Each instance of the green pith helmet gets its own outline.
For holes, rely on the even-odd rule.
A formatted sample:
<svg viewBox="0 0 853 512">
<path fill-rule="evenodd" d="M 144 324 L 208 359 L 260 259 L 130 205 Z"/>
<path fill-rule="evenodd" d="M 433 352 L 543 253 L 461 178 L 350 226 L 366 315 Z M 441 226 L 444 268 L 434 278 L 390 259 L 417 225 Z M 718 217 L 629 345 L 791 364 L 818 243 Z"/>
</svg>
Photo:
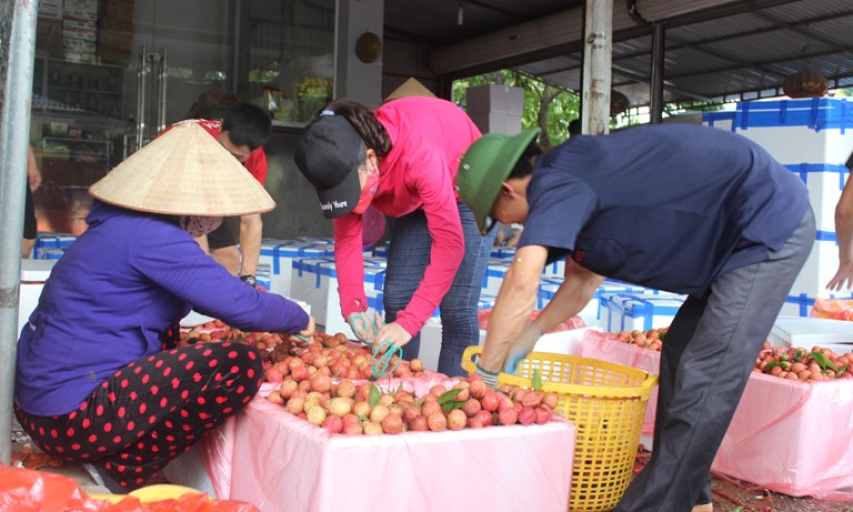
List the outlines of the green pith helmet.
<svg viewBox="0 0 853 512">
<path fill-rule="evenodd" d="M 507 179 L 524 151 L 540 132 L 540 128 L 532 128 L 513 136 L 502 134 L 487 134 L 475 142 L 463 156 L 456 179 L 457 189 L 463 202 L 472 210 L 481 233 L 486 234 L 493 224 L 490 213 L 499 195 L 502 183 Z"/>
</svg>

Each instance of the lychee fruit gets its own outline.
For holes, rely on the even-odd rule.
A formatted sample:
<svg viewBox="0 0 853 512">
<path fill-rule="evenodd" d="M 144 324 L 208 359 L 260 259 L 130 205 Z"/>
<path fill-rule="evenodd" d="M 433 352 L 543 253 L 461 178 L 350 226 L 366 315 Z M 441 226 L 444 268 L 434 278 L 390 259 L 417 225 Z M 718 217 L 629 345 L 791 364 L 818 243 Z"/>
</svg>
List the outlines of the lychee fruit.
<svg viewBox="0 0 853 512">
<path fill-rule="evenodd" d="M 423 414 L 412 419 L 409 424 L 409 430 L 414 431 L 425 431 L 429 430 L 427 418 Z"/>
<path fill-rule="evenodd" d="M 307 419 L 309 422 L 319 426 L 324 422 L 327 416 L 327 412 L 324 408 L 319 406 L 316 406 L 306 411 Z"/>
<path fill-rule="evenodd" d="M 356 392 L 356 388 L 353 382 L 348 380 L 343 380 L 338 384 L 336 393 L 338 397 L 347 398 L 353 398 Z"/>
<path fill-rule="evenodd" d="M 535 408 L 541 405 L 542 399 L 542 394 L 536 391 L 532 391 L 525 394 L 521 401 L 523 406 L 528 407 Z"/>
<path fill-rule="evenodd" d="M 475 417 L 471 417 L 473 418 L 468 418 L 467 425 L 468 428 L 477 429 L 485 428 L 481 421 L 477 418 Z"/>
<path fill-rule="evenodd" d="M 332 382 L 330 377 L 319 374 L 314 376 L 311 380 L 312 390 L 323 393 L 331 391 Z"/>
<path fill-rule="evenodd" d="M 340 433 L 343 431 L 343 422 L 341 418 L 337 416 L 333 415 L 329 415 L 323 422 L 321 426 L 333 434 Z"/>
<path fill-rule="evenodd" d="M 352 407 L 352 412 L 359 416 L 364 415 L 362 416 L 368 417 L 371 412 L 371 407 L 367 401 L 357 401 Z"/>
<path fill-rule="evenodd" d="M 533 408 L 529 407 L 522 407 L 521 411 L 518 414 L 518 421 L 523 425 L 528 425 L 532 424 L 535 420 L 536 414 Z"/>
<path fill-rule="evenodd" d="M 429 394 L 439 397 L 445 393 L 447 392 L 447 388 L 443 385 L 439 384 L 432 386 L 429 391 Z"/>
<path fill-rule="evenodd" d="M 401 433 L 403 425 L 402 419 L 399 415 L 393 414 L 389 414 L 381 420 L 381 426 L 384 433 L 389 434 L 397 434 Z"/>
<path fill-rule="evenodd" d="M 299 366 L 291 370 L 291 376 L 295 381 L 299 382 L 306 381 L 310 379 L 311 375 L 307 367 L 303 366 Z"/>
<path fill-rule="evenodd" d="M 264 372 L 264 378 L 265 382 L 278 383 L 282 382 L 284 376 L 280 369 L 273 365 Z"/>
<path fill-rule="evenodd" d="M 275 404 L 280 405 L 284 405 L 285 401 L 284 399 L 278 391 L 273 391 L 267 396 L 267 400 Z"/>
<path fill-rule="evenodd" d="M 363 429 L 360 423 L 356 422 L 357 423 L 345 423 L 342 429 L 342 433 L 348 435 L 363 435 Z"/>
<path fill-rule="evenodd" d="M 373 407 L 370 413 L 370 420 L 374 422 L 379 423 L 387 416 L 389 415 L 389 408 L 382 404 L 378 404 Z"/>
<path fill-rule="evenodd" d="M 474 398 L 470 398 L 462 405 L 461 410 L 469 417 L 473 417 L 480 412 L 482 408 L 480 402 Z"/>
<path fill-rule="evenodd" d="M 498 414 L 498 420 L 501 425 L 515 425 L 518 421 L 518 414 L 514 408 L 511 408 L 502 410 Z"/>
<path fill-rule="evenodd" d="M 362 425 L 365 435 L 378 435 L 383 433 L 382 427 L 380 423 L 378 423 L 371 421 L 364 421 Z"/>
<path fill-rule="evenodd" d="M 421 409 L 414 405 L 404 409 L 403 416 L 405 421 L 410 423 L 416 418 L 422 416 Z"/>
<path fill-rule="evenodd" d="M 461 409 L 457 409 L 450 411 L 447 416 L 447 425 L 450 430 L 455 431 L 461 430 L 465 428 L 468 419 L 467 415 Z"/>
<path fill-rule="evenodd" d="M 441 432 L 447 429 L 447 420 L 442 412 L 434 412 L 428 416 L 427 421 L 429 429 L 434 432 Z"/>
<path fill-rule="evenodd" d="M 298 391 L 298 384 L 295 380 L 290 379 L 282 381 L 282 382 L 279 388 L 279 392 L 282 397 L 286 400 L 292 397 L 294 392 Z"/>
<path fill-rule="evenodd" d="M 557 393 L 547 393 L 544 394 L 542 403 L 549 407 L 553 410 L 557 408 L 559 400 Z"/>
<path fill-rule="evenodd" d="M 469 390 L 472 397 L 479 400 L 483 398 L 488 390 L 488 386 L 481 380 L 475 380 L 470 383 Z"/>
<path fill-rule="evenodd" d="M 436 413 L 442 413 L 441 406 L 435 401 L 425 401 L 421 407 L 421 411 L 422 415 L 428 418 L 432 415 Z"/>
<path fill-rule="evenodd" d="M 303 380 L 297 383 L 297 389 L 307 394 L 308 392 L 312 391 L 311 381 L 309 380 Z"/>
<path fill-rule="evenodd" d="M 485 394 L 481 400 L 481 405 L 483 409 L 487 411 L 492 412 L 496 411 L 499 407 L 501 403 L 501 400 L 499 396 L 496 392 L 490 391 Z"/>
<path fill-rule="evenodd" d="M 474 416 L 484 427 L 488 427 L 494 424 L 492 413 L 482 410 Z"/>
<path fill-rule="evenodd" d="M 304 408 L 305 402 L 304 398 L 294 396 L 288 400 L 285 406 L 286 410 L 292 414 L 297 415 L 302 412 L 303 412 Z"/>
<path fill-rule="evenodd" d="M 424 367 L 423 362 L 419 359 L 416 358 L 411 360 L 409 365 L 409 369 L 413 372 L 422 372 L 424 371 Z"/>
<path fill-rule="evenodd" d="M 552 419 L 553 414 L 551 410 L 547 405 L 541 405 L 535 409 L 535 423 L 540 424 L 546 423 Z"/>
<path fill-rule="evenodd" d="M 335 416 L 342 417 L 350 413 L 352 408 L 348 399 L 344 398 L 337 397 L 333 398 L 327 402 L 327 407 L 330 413 Z"/>
</svg>

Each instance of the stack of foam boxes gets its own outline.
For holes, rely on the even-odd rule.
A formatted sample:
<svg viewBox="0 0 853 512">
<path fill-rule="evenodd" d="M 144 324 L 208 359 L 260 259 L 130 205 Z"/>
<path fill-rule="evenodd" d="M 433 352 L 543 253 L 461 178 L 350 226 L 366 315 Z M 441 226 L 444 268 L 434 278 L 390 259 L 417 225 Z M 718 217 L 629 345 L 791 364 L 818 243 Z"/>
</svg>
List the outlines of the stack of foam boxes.
<svg viewBox="0 0 853 512">
<path fill-rule="evenodd" d="M 600 298 L 600 326 L 604 331 L 613 332 L 640 330 L 645 331 L 669 326 L 685 299 L 686 296 L 662 292 L 656 294 L 626 293 L 601 293 Z"/>
<path fill-rule="evenodd" d="M 322 241 L 279 240 L 269 239 L 264 239 L 262 243 L 259 264 L 267 266 L 270 270 L 270 291 L 291 298 L 291 284 L 293 261 L 299 259 L 333 258 L 333 246 L 330 242 Z"/>
<path fill-rule="evenodd" d="M 502 133 L 512 135 L 520 133 L 522 125 L 521 121 L 524 107 L 524 89 L 502 85 L 482 85 L 468 88 L 466 93 L 467 113 L 477 127 L 484 133 Z"/>
<path fill-rule="evenodd" d="M 661 292 L 632 284 L 616 280 L 605 279 L 599 287 L 584 309 L 578 314 L 587 326 L 600 326 L 605 329 L 610 315 L 609 311 L 604 311 L 611 303 L 601 301 L 603 295 L 624 294 L 632 295 L 643 294 L 655 295 Z M 537 300 L 537 309 L 544 309 L 552 299 L 563 282 L 563 278 L 546 277 L 541 280 Z"/>
<path fill-rule="evenodd" d="M 850 293 L 832 295 L 824 288 L 837 271 L 838 261 L 837 239 L 834 229 L 834 211 L 849 172 L 844 165 L 853 148 L 853 105 L 844 99 L 814 98 L 798 100 L 740 102 L 736 111 L 704 113 L 703 124 L 737 133 L 750 139 L 762 146 L 776 159 L 801 178 L 807 186 L 817 225 L 817 237 L 810 256 L 794 284 L 782 311 L 783 315 L 808 316 L 816 298 L 851 298 Z"/>
<path fill-rule="evenodd" d="M 318 325 L 322 327 L 325 332 L 334 334 L 340 332 L 346 334 L 348 338 L 355 339 L 354 334 L 344 319 L 341 314 L 338 276 L 333 259 L 327 257 L 314 259 L 294 259 L 292 264 L 291 293 L 294 298 L 307 302 L 311 307 L 312 313 Z M 384 273 L 378 272 L 385 268 L 386 263 L 384 259 L 364 258 L 366 291 L 375 289 L 377 279 L 384 280 Z"/>
</svg>

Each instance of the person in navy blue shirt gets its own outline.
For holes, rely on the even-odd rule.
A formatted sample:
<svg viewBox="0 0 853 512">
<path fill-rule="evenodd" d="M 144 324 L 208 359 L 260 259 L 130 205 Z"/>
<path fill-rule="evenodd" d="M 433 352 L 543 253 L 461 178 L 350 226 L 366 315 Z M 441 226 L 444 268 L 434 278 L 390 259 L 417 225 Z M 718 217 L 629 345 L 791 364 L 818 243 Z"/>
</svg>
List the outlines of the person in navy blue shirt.
<svg viewBox="0 0 853 512">
<path fill-rule="evenodd" d="M 17 347 L 15 412 L 24 430 L 43 451 L 65 461 L 81 463 L 113 492 L 127 492 L 145 484 L 170 461 L 238 411 L 257 393 L 263 377 L 261 356 L 255 348 L 241 343 L 211 343 L 177 347 L 167 331 L 193 308 L 218 317 L 231 326 L 244 330 L 313 334 L 314 321 L 300 306 L 278 295 L 262 292 L 246 285 L 204 253 L 193 237 L 214 230 L 225 216 L 269 211 L 275 204 L 260 184 L 213 138 L 197 125 L 188 124 L 172 129 L 130 157 L 89 190 L 96 200 L 87 220 L 88 228 L 55 265 L 28 323 L 23 327 Z"/>
<path fill-rule="evenodd" d="M 706 127 L 673 124 L 638 127 L 606 136 L 578 136 L 542 155 L 534 141 L 538 129 L 511 136 L 491 134 L 474 143 L 462 160 L 457 179 L 458 190 L 484 231 L 495 221 L 525 224 L 517 252 L 497 297 L 477 374 L 493 385 L 500 370 L 512 371 L 544 332 L 581 311 L 606 276 L 649 287 L 688 295 L 668 330 L 663 346 L 653 453 L 649 463 L 628 488 L 616 512 L 682 512 L 686 510 L 711 510 L 710 468 L 758 355 L 815 239 L 814 218 L 804 183 L 756 144 L 736 134 Z M 532 323 L 525 325 L 535 302 L 539 278 L 546 263 L 568 255 L 574 263 L 552 301 Z"/>
</svg>

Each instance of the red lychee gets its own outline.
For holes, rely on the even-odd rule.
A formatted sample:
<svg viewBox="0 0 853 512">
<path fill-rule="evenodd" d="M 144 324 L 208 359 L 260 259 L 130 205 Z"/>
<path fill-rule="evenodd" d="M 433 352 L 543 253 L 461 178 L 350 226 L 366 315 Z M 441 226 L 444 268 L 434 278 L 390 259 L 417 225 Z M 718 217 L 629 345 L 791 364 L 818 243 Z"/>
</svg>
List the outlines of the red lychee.
<svg viewBox="0 0 853 512">
<path fill-rule="evenodd" d="M 546 423 L 552 419 L 553 414 L 551 410 L 547 405 L 541 405 L 535 409 L 535 423 L 540 424 Z"/>
<path fill-rule="evenodd" d="M 398 434 L 402 432 L 403 422 L 401 417 L 395 414 L 389 414 L 381 420 L 381 426 L 384 433 L 389 434 Z"/>
<path fill-rule="evenodd" d="M 343 432 L 343 422 L 341 418 L 333 415 L 328 415 L 322 424 L 322 427 L 334 434 Z"/>
<path fill-rule="evenodd" d="M 447 429 L 447 420 L 442 412 L 435 412 L 428 416 L 427 421 L 430 430 L 434 432 L 441 432 Z"/>
<path fill-rule="evenodd" d="M 411 420 L 409 424 L 409 430 L 414 431 L 425 431 L 429 430 L 428 426 L 428 422 L 426 416 L 420 415 Z"/>
<path fill-rule="evenodd" d="M 481 400 L 481 405 L 483 409 L 487 411 L 492 412 L 496 411 L 499 407 L 501 403 L 501 398 L 496 392 L 490 391 L 485 394 Z"/>
<path fill-rule="evenodd" d="M 481 411 L 481 405 L 479 401 L 473 398 L 469 399 L 462 405 L 461 410 L 469 417 L 473 417 Z"/>
<path fill-rule="evenodd" d="M 278 391 L 273 391 L 267 396 L 267 400 L 275 404 L 280 405 L 284 405 L 285 401 L 284 399 Z"/>
<path fill-rule="evenodd" d="M 512 408 L 501 410 L 498 416 L 498 420 L 501 425 L 513 425 L 517 423 L 518 419 L 518 413 Z"/>
<path fill-rule="evenodd" d="M 279 388 L 279 392 L 282 397 L 286 400 L 292 397 L 294 393 L 298 390 L 298 383 L 291 379 L 283 380 Z"/>
<path fill-rule="evenodd" d="M 519 422 L 523 425 L 529 425 L 535 421 L 536 414 L 533 408 L 529 407 L 523 407 L 518 414 L 518 418 Z"/>
</svg>

